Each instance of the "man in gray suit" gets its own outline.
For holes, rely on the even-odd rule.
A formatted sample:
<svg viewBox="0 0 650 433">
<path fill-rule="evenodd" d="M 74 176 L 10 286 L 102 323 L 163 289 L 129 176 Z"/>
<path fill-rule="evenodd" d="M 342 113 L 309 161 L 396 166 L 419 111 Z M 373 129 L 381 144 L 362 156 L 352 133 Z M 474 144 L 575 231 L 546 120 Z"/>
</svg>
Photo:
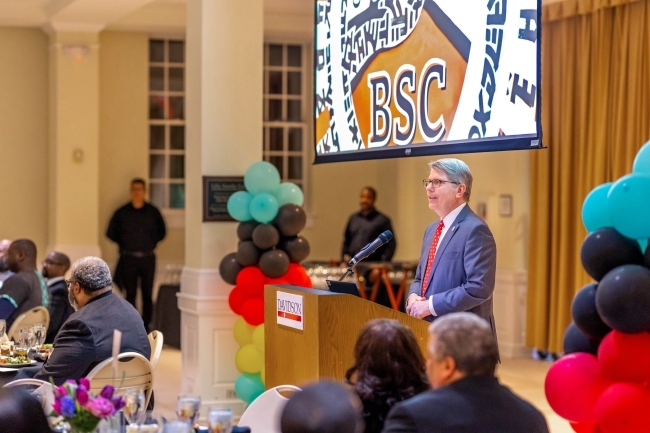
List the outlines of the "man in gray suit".
<svg viewBox="0 0 650 433">
<path fill-rule="evenodd" d="M 469 311 L 479 316 L 489 322 L 496 341 L 496 335 L 492 299 L 495 282 L 496 256 L 496 246 L 493 236 L 485 222 L 469 208 L 468 203 L 470 198 L 473 178 L 467 165 L 458 159 L 448 158 L 430 162 L 430 175 L 424 181 L 430 209 L 436 212 L 440 218 L 428 226 L 425 231 L 420 260 L 407 300 L 407 313 L 430 322 L 439 316 L 455 312 Z"/>
</svg>

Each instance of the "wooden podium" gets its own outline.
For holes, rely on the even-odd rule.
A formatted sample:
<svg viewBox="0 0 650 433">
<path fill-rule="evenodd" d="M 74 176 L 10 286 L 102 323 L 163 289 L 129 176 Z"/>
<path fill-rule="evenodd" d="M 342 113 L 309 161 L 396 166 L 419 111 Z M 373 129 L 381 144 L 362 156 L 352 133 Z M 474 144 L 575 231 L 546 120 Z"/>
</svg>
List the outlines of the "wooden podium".
<svg viewBox="0 0 650 433">
<path fill-rule="evenodd" d="M 415 335 L 422 350 L 426 354 L 427 332 L 428 322 L 414 318 L 400 312 L 351 295 L 287 285 L 267 286 L 265 290 L 265 381 L 266 389 L 281 385 L 294 385 L 299 386 L 321 379 L 344 380 L 346 371 L 353 365 L 353 350 L 361 328 L 370 320 L 378 318 L 396 319 L 411 329 Z M 290 326 L 300 326 L 302 322 L 302 330 Z M 289 327 L 277 322 L 288 323 Z M 291 298 L 289 303 L 284 298 Z"/>
</svg>

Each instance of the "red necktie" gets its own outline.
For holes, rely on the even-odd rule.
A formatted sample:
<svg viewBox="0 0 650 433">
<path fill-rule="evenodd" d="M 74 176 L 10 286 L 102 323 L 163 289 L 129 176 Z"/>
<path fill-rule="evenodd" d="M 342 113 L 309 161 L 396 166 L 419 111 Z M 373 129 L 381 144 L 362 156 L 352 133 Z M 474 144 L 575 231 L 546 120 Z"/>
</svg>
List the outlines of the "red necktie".
<svg viewBox="0 0 650 433">
<path fill-rule="evenodd" d="M 444 227 L 444 223 L 442 219 L 441 219 L 436 229 L 432 243 L 429 252 L 426 270 L 424 276 L 424 278 L 421 282 L 422 293 L 421 296 L 424 297 L 427 287 L 428 279 L 431 271 L 435 256 L 438 244 L 442 231 Z"/>
</svg>

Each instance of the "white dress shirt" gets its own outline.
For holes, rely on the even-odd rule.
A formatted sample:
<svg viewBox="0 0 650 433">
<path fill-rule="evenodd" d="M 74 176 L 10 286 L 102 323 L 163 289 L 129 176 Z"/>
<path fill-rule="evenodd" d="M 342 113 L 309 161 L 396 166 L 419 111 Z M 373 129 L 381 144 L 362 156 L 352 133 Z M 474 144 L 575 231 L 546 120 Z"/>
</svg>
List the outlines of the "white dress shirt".
<svg viewBox="0 0 650 433">
<path fill-rule="evenodd" d="M 446 234 L 448 230 L 453 224 L 461 211 L 466 205 L 466 203 L 463 203 L 451 211 L 448 215 L 443 218 L 444 227 L 443 228 L 436 247 L 436 256 L 437 254 L 437 246 L 440 245 Z M 433 302 L 433 294 L 429 299 L 429 310 L 433 316 L 437 316 L 434 309 Z M 426 282 L 422 282 L 422 284 L 426 284 Z M 434 260 L 435 262 L 435 255 Z"/>
</svg>

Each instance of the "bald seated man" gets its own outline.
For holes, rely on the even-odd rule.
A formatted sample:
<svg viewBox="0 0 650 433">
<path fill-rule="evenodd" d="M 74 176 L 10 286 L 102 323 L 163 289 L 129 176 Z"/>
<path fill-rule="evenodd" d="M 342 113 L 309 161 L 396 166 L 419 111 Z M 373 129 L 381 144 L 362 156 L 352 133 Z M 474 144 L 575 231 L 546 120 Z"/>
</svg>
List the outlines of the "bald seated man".
<svg viewBox="0 0 650 433">
<path fill-rule="evenodd" d="M 530 404 L 499 383 L 494 374 L 499 357 L 498 350 L 490 324 L 484 319 L 470 312 L 449 313 L 437 319 L 430 325 L 427 352 L 426 372 L 433 389 L 393 406 L 386 419 L 382 433 L 450 433 L 469 432 L 492 433 L 549 433 L 544 416 Z"/>
<path fill-rule="evenodd" d="M 0 319 L 5 319 L 8 330 L 18 316 L 36 307 L 41 306 L 47 307 L 49 303 L 49 292 L 45 280 L 36 267 L 37 250 L 33 241 L 26 239 L 19 239 L 12 242 L 5 256 L 8 269 L 15 274 L 4 281 L 0 294 Z"/>
<path fill-rule="evenodd" d="M 74 311 L 74 309 L 68 299 L 68 293 L 67 286 L 65 282 L 65 275 L 70 267 L 70 260 L 68 256 L 59 252 L 50 252 L 42 264 L 42 275 L 46 278 L 50 296 L 50 303 L 48 308 L 50 316 L 50 321 L 45 341 L 46 344 L 51 344 L 63 324 Z"/>
<path fill-rule="evenodd" d="M 0 240 L 0 289 L 2 286 L 3 282 L 13 274 L 8 268 L 6 261 L 6 254 L 11 243 L 11 240 L 7 239 L 2 239 L 4 240 Z"/>
<path fill-rule="evenodd" d="M 282 433 L 363 433 L 365 428 L 362 413 L 362 405 L 357 396 L 338 383 L 324 381 L 310 385 L 292 395 L 282 411 L 280 423 Z"/>
</svg>

